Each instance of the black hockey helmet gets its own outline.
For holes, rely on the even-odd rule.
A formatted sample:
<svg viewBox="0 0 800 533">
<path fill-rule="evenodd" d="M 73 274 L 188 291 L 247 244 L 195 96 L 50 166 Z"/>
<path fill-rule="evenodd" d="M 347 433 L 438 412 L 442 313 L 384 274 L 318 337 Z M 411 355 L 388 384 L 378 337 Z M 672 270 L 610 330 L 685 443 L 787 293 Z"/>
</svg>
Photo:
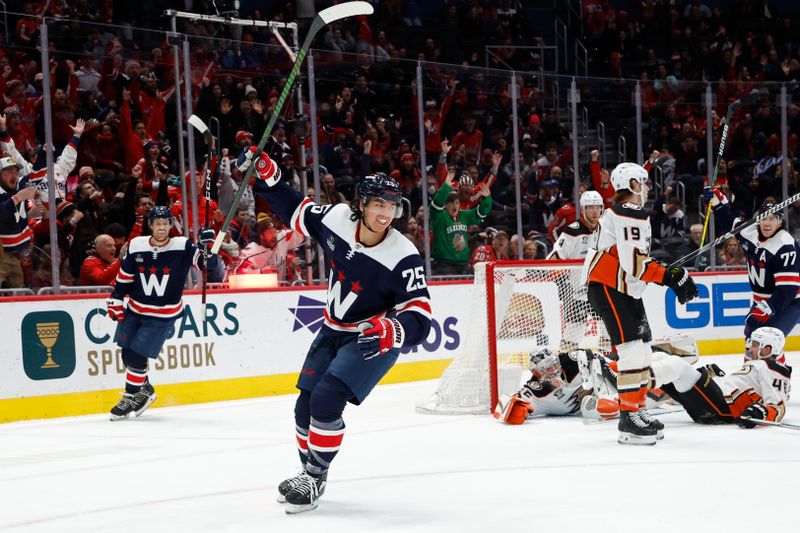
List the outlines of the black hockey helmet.
<svg viewBox="0 0 800 533">
<path fill-rule="evenodd" d="M 364 177 L 362 181 L 358 183 L 357 190 L 357 194 L 359 201 L 366 205 L 373 198 L 378 198 L 387 201 L 396 203 L 395 219 L 401 218 L 403 213 L 403 207 L 404 199 L 400 188 L 397 182 L 383 173 L 375 173 Z"/>
<path fill-rule="evenodd" d="M 172 214 L 169 208 L 165 206 L 155 206 L 150 209 L 148 216 L 148 222 L 152 223 L 152 221 L 159 218 L 168 220 L 172 224 L 173 220 Z"/>
</svg>

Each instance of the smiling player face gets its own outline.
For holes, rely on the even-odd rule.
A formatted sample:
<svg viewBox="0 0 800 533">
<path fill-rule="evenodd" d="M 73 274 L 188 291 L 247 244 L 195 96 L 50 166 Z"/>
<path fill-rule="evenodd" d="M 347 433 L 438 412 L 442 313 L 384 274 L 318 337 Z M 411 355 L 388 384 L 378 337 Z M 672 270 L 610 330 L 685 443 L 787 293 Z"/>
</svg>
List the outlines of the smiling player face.
<svg viewBox="0 0 800 533">
<path fill-rule="evenodd" d="M 378 198 L 372 198 L 367 205 L 363 208 L 365 224 L 370 231 L 377 233 L 381 233 L 386 231 L 393 221 L 397 206 L 396 202 L 389 201 Z"/>
</svg>

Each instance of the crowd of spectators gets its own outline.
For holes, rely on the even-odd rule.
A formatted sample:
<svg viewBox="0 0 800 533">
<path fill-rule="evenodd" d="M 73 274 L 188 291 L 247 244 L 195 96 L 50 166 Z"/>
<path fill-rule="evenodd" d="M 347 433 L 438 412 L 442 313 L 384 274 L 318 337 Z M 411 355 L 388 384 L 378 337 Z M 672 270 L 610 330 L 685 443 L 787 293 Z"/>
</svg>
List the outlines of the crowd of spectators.
<svg viewBox="0 0 800 533">
<path fill-rule="evenodd" d="M 336 23 L 315 40 L 317 131 L 312 131 L 307 100 L 302 109 L 289 99 L 266 147 L 292 185 L 325 204 L 352 202 L 356 183 L 367 173 L 384 172 L 398 180 L 412 209 L 396 226 L 423 252 L 423 212 L 429 210 L 434 274 L 469 274 L 474 262 L 492 259 L 545 258 L 560 228 L 577 217 L 573 199 L 576 173 L 580 191 L 598 190 L 609 206 L 614 195 L 598 149 L 581 144 L 576 169 L 568 122 L 536 79 L 537 58 L 499 49 L 498 56 L 517 66 L 520 161 L 514 161 L 510 74 L 479 68 L 484 44 L 539 43 L 521 12 L 504 11 L 488 0 L 465 0 L 427 4 L 410 0 L 376 2 L 376 15 Z M 134 5 L 106 0 L 55 1 L 47 3 L 50 16 L 61 17 L 49 25 L 51 61 L 43 73 L 37 46 L 42 2 L 24 2 L 24 16 L 11 17 L 15 32 L 0 49 L 0 95 L 2 99 L 1 149 L 17 161 L 2 171 L 4 193 L 19 195 L 11 173 L 35 182 L 45 176 L 42 80 L 50 76 L 56 181 L 64 186 L 55 193 L 62 284 L 105 285 L 112 282 L 120 253 L 133 235 L 147 234 L 146 214 L 153 205 L 170 205 L 176 218 L 176 233 L 190 233 L 207 211 L 218 228 L 240 186 L 246 188 L 210 280 L 221 281 L 230 273 L 274 271 L 286 282 L 303 282 L 309 270 L 318 278 L 316 250 L 273 215 L 269 205 L 254 196 L 234 162 L 240 151 L 260 137 L 284 84 L 291 62 L 273 34 L 257 27 L 232 29 L 209 23 L 187 22 L 178 29 L 190 35 L 193 110 L 204 119 L 218 118 L 221 156 L 213 159 L 213 201 L 204 199 L 204 147 L 198 139 L 196 175 L 178 173 L 177 142 L 185 142 L 174 122 L 176 87 L 170 46 L 162 29 L 168 22 Z M 747 215 L 766 198 L 779 196 L 781 160 L 775 86 L 766 82 L 791 81 L 800 67 L 790 22 L 767 9 L 743 18 L 738 12 L 707 14 L 701 2 L 673 3 L 643 0 L 637 13 L 615 12 L 610 2 L 584 2 L 585 40 L 592 43 L 595 67 L 610 77 L 634 77 L 641 80 L 648 166 L 665 178 L 651 201 L 655 248 L 671 258 L 697 246 L 698 204 L 683 205 L 675 194 L 676 181 L 697 192 L 705 177 L 705 111 L 692 103 L 707 79 L 713 81 L 716 94 L 714 137 L 718 141 L 728 101 L 759 89 L 759 102 L 735 115 L 719 180 L 734 195 L 733 204 Z M 29 200 L 30 246 L 0 248 L 0 282 L 7 287 L 40 287 L 50 284 L 48 194 Z M 793 159 L 800 121 L 800 106 L 789 105 L 790 191 L 798 188 Z M 272 12 L 246 14 L 256 19 L 295 20 L 294 2 L 279 3 Z M 668 14 L 672 22 L 668 44 L 655 38 L 655 20 Z M 189 193 L 194 180 L 197 210 L 183 225 L 182 208 L 194 204 L 180 193 L 182 181 Z M 717 263 L 742 264 L 734 243 L 725 243 Z M 317 140 L 321 190 L 315 192 L 310 170 L 314 162 L 313 135 Z M 423 60 L 423 87 L 416 85 L 417 60 Z M 516 162 L 520 170 L 521 202 L 516 201 Z M 423 92 L 422 124 L 418 120 L 418 90 Z M 154 30 L 143 31 L 132 28 L 143 23 Z M 522 211 L 522 228 L 517 227 L 517 210 Z"/>
</svg>

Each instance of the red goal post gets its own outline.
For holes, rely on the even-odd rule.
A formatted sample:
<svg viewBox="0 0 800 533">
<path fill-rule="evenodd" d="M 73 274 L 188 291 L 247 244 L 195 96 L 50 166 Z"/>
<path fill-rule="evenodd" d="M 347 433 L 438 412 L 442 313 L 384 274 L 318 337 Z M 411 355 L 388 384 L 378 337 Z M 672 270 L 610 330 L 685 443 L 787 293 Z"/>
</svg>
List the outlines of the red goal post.
<svg viewBox="0 0 800 533">
<path fill-rule="evenodd" d="M 556 353 L 582 347 L 607 351 L 609 347 L 603 324 L 594 313 L 586 298 L 585 286 L 581 282 L 582 261 L 499 261 L 476 264 L 472 291 L 472 309 L 465 341 L 462 348 L 442 375 L 436 393 L 416 405 L 417 412 L 440 414 L 491 413 L 501 393 L 514 393 L 527 373 L 530 352 L 545 347 Z"/>
</svg>

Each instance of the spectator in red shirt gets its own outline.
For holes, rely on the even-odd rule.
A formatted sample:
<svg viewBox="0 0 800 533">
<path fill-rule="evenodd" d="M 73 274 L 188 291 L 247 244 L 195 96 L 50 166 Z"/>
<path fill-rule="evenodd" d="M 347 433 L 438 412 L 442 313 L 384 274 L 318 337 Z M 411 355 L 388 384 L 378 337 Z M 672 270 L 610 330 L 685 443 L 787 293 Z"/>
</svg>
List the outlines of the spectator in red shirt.
<svg viewBox="0 0 800 533">
<path fill-rule="evenodd" d="M 467 164 L 473 165 L 477 164 L 480 155 L 483 138 L 483 133 L 476 129 L 476 118 L 470 114 L 464 119 L 463 128 L 452 138 L 452 147 L 457 150 L 462 150 L 464 155 L 464 159 Z"/>
<path fill-rule="evenodd" d="M 400 167 L 391 172 L 390 177 L 396 180 L 403 191 L 405 197 L 407 197 L 414 192 L 420 182 L 421 176 L 419 172 L 415 167 L 415 159 L 413 153 L 404 153 L 400 158 Z"/>
<path fill-rule="evenodd" d="M 94 248 L 83 262 L 80 269 L 79 285 L 114 285 L 115 279 L 120 267 L 120 260 L 115 257 L 116 248 L 114 240 L 109 234 L 100 234 L 94 240 Z"/>
<path fill-rule="evenodd" d="M 593 189 L 601 194 L 604 204 L 604 208 L 610 208 L 614 203 L 615 192 L 610 180 L 610 176 L 607 170 L 602 168 L 599 159 L 599 150 L 591 150 L 589 164 Z"/>
</svg>

